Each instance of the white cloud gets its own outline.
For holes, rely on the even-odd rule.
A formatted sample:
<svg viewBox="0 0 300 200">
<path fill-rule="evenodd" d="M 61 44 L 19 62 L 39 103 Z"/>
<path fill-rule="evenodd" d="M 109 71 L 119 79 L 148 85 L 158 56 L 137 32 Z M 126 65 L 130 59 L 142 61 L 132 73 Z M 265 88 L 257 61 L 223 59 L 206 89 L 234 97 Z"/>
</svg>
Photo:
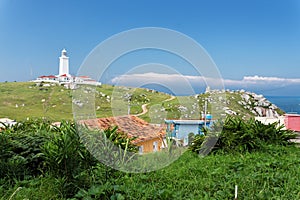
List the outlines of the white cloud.
<svg viewBox="0 0 300 200">
<path fill-rule="evenodd" d="M 235 88 L 246 89 L 252 91 L 266 91 L 279 89 L 286 88 L 288 89 L 292 87 L 298 87 L 298 85 L 300 89 L 300 78 L 298 79 L 285 78 L 273 77 L 253 76 L 246 76 L 241 80 L 237 80 L 225 79 L 224 82 L 225 86 L 229 88 Z"/>
<path fill-rule="evenodd" d="M 274 82 L 278 83 L 281 82 L 293 84 L 294 83 L 300 83 L 300 79 L 290 79 L 286 78 L 270 77 L 265 77 L 259 76 L 255 75 L 257 76 L 245 76 L 243 79 L 243 81 L 248 82 L 246 81 L 250 82 L 254 81 L 255 82 L 261 81 L 266 82 Z"/>
<path fill-rule="evenodd" d="M 116 84 L 119 83 L 128 83 L 151 82 L 158 82 L 156 83 L 163 82 L 174 82 L 179 80 L 184 81 L 204 81 L 203 77 L 199 76 L 193 76 L 177 74 L 161 74 L 155 73 L 149 72 L 151 73 L 137 74 L 131 74 L 123 75 L 116 77 L 112 79 L 112 83 Z"/>
<path fill-rule="evenodd" d="M 111 80 L 112 84 L 118 85 L 122 85 L 136 87 L 142 87 L 146 85 L 153 84 L 159 85 L 169 89 L 171 91 L 175 94 L 179 95 L 182 94 L 191 94 L 195 93 L 194 91 L 195 85 L 202 88 L 206 86 L 205 82 L 203 77 L 199 76 L 189 76 L 177 74 L 170 74 L 148 73 L 144 73 L 142 74 L 128 74 L 116 77 L 115 78 Z"/>
</svg>

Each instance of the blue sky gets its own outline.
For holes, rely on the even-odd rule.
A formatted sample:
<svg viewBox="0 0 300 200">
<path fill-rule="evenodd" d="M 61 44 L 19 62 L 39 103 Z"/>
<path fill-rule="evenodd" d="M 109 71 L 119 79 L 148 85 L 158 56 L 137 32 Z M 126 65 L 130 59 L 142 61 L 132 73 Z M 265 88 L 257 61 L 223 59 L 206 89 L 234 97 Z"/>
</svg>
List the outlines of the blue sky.
<svg viewBox="0 0 300 200">
<path fill-rule="evenodd" d="M 243 86 L 250 90 L 257 90 L 268 95 L 278 94 L 283 95 L 295 95 L 294 89 L 300 91 L 300 54 L 300 1 L 294 0 L 216 0 L 182 1 L 141 0 L 119 1 L 74 1 L 68 0 L 64 1 L 54 0 L 49 1 L 41 0 L 0 0 L 0 66 L 1 70 L 0 81 L 27 81 L 41 75 L 58 74 L 58 58 L 62 48 L 66 48 L 70 57 L 70 72 L 75 74 L 86 56 L 98 44 L 114 34 L 134 28 L 147 27 L 162 27 L 175 30 L 185 34 L 194 39 L 205 48 L 216 64 L 229 88 L 237 88 L 243 80 L 252 82 Z M 111 73 L 110 77 L 121 75 L 125 69 L 122 65 L 129 67 L 133 61 L 125 58 L 124 63 L 120 62 L 118 64 L 123 70 L 114 69 Z M 255 86 L 253 80 L 269 84 L 270 88 L 266 87 L 261 90 Z M 190 76 L 193 72 L 183 67 L 182 74 Z M 147 62 L 151 62 L 147 58 L 143 58 Z M 272 83 L 275 79 L 278 85 Z"/>
</svg>

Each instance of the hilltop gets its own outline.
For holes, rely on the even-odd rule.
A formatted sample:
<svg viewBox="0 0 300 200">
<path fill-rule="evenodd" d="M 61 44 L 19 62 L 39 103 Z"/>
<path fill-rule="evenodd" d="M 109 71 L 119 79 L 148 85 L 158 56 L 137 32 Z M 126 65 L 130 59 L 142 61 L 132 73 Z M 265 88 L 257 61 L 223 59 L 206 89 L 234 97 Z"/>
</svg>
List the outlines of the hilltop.
<svg viewBox="0 0 300 200">
<path fill-rule="evenodd" d="M 255 116 L 277 116 L 283 113 L 277 106 L 273 104 L 261 95 L 244 91 L 212 91 L 192 96 L 188 96 L 172 97 L 171 95 L 148 89 L 123 87 L 117 87 L 110 85 L 96 86 L 95 95 L 95 108 L 97 117 L 108 117 L 113 115 L 111 107 L 114 106 L 114 110 L 118 110 L 119 114 L 128 114 L 128 99 L 130 99 L 130 114 L 134 115 L 143 113 L 140 117 L 148 121 L 155 123 L 164 118 L 199 118 L 200 114 L 195 111 L 202 111 L 206 100 L 208 112 L 216 113 L 223 115 L 227 114 L 234 115 L 238 115 L 245 119 Z M 40 84 L 29 82 L 8 82 L 6 83 L 0 83 L 0 118 L 6 117 L 17 120 L 24 120 L 27 118 L 35 118 L 44 117 L 52 121 L 69 120 L 73 119 L 72 108 L 72 90 L 68 89 L 61 85 L 44 83 Z M 82 103 L 75 100 L 74 98 L 73 103 L 78 106 Z"/>
<path fill-rule="evenodd" d="M 30 82 L 7 82 L 5 83 L 0 83 L 0 118 L 6 117 L 17 120 L 24 120 L 27 118 L 37 118 L 44 117 L 52 121 L 69 120 L 73 119 L 72 108 L 72 95 L 73 91 L 57 84 L 43 83 L 42 84 Z M 171 98 L 171 96 L 167 94 L 161 93 L 151 90 L 135 88 L 118 87 L 123 93 L 134 94 L 131 100 L 135 103 L 131 107 L 131 114 L 142 113 L 142 104 L 147 102 L 150 106 L 153 104 L 157 104 L 162 101 Z M 96 101 L 95 106 L 97 117 L 105 117 L 112 116 L 111 107 L 112 97 L 112 93 L 116 90 L 114 86 L 108 85 L 104 85 L 96 87 L 95 97 Z M 123 112 L 127 114 L 127 106 Z"/>
</svg>

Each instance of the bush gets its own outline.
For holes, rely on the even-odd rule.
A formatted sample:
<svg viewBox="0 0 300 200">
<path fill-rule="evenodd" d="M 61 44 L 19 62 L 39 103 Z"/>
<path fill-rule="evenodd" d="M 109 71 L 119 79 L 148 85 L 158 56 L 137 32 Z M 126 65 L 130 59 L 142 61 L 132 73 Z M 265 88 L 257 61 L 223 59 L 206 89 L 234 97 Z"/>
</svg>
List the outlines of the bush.
<svg viewBox="0 0 300 200">
<path fill-rule="evenodd" d="M 103 168 L 102 179 L 107 180 L 113 177 L 116 171 L 102 164 L 87 150 L 86 145 L 82 141 L 83 138 L 78 135 L 75 124 L 71 122 L 62 121 L 59 127 L 51 125 L 50 121 L 40 120 L 27 120 L 10 127 L 6 127 L 0 131 L 0 180 L 4 180 L 11 185 L 21 181 L 44 176 L 51 176 L 55 181 L 56 186 L 64 197 L 70 197 L 76 193 L 80 188 L 84 189 L 89 188 L 94 179 L 92 175 L 95 168 Z M 115 146 L 126 151 L 137 151 L 137 147 L 130 143 L 133 139 L 126 138 L 125 134 L 117 132 L 117 127 L 106 130 L 102 132 L 96 131 L 88 131 L 89 135 L 98 136 L 93 142 L 96 144 L 102 144 L 104 137 L 113 146 Z"/>
<path fill-rule="evenodd" d="M 245 121 L 237 117 L 227 117 L 224 123 L 219 121 L 214 124 L 211 130 L 208 130 L 208 132 L 204 131 L 205 135 L 204 137 L 200 136 L 197 136 L 189 149 L 198 153 L 204 143 L 203 142 L 214 138 L 218 138 L 218 139 L 212 150 L 214 151 L 219 150 L 226 152 L 244 152 L 258 150 L 263 148 L 267 145 L 286 145 L 291 144 L 290 139 L 296 138 L 296 134 L 290 130 L 284 130 L 282 125 L 280 126 L 276 123 L 266 125 L 257 120 L 252 119 Z"/>
<path fill-rule="evenodd" d="M 21 123 L 19 123 L 11 127 L 5 127 L 0 133 L 0 178 L 6 178 L 9 180 L 16 179 L 21 180 L 30 177 L 34 177 L 41 174 L 41 169 L 44 159 L 43 155 L 41 153 L 41 147 L 48 139 L 49 132 L 52 132 L 49 122 L 41 120 L 28 120 Z"/>
</svg>

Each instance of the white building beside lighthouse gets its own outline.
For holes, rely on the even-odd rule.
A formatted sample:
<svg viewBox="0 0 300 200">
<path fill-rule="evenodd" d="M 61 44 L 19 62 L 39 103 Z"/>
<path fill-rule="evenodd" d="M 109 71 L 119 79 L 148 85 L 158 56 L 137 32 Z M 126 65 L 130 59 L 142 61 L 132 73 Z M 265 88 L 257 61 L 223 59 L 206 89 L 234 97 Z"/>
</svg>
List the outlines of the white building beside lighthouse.
<svg viewBox="0 0 300 200">
<path fill-rule="evenodd" d="M 58 76 L 66 75 L 66 76 L 70 77 L 69 70 L 69 57 L 67 57 L 67 52 L 64 48 L 61 52 L 61 56 L 59 58 L 59 74 Z"/>
<path fill-rule="evenodd" d="M 76 77 L 69 74 L 69 56 L 68 58 L 66 49 L 63 49 L 59 58 L 59 74 L 57 75 L 51 75 L 41 76 L 39 77 L 35 80 L 32 82 L 39 82 L 37 83 L 43 82 L 54 83 L 63 85 L 68 88 L 75 88 L 77 84 L 84 84 L 100 86 L 101 84 L 102 83 L 98 82 L 87 76 L 80 76 Z"/>
</svg>

